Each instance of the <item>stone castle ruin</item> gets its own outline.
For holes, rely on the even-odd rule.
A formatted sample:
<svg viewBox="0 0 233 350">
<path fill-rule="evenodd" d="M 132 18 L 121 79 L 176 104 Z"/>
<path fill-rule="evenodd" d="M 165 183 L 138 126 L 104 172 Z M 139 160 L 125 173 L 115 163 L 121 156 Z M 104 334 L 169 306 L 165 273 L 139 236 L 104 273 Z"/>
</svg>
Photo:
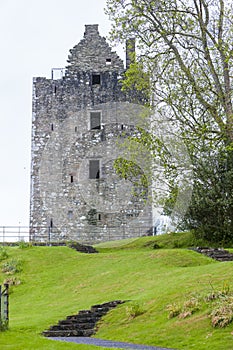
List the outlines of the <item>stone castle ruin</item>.
<svg viewBox="0 0 233 350">
<path fill-rule="evenodd" d="M 130 177 L 123 177 L 117 173 L 114 166 L 116 159 L 127 159 L 127 153 L 122 145 L 127 136 L 137 133 L 136 125 L 140 117 L 142 106 L 121 90 L 121 82 L 125 69 L 123 61 L 112 51 L 105 38 L 100 36 L 98 30 L 98 25 L 86 25 L 83 39 L 71 50 L 68 59 L 68 66 L 64 69 L 52 69 L 52 75 L 51 79 L 39 77 L 33 79 L 32 159 L 31 172 L 30 239 L 35 241 L 56 240 L 72 240 L 86 242 L 93 242 L 139 236 L 147 233 L 152 225 L 152 213 L 151 204 L 147 201 L 148 187 L 141 196 L 142 188 L 137 185 L 140 176 L 144 176 L 144 169 L 145 154 L 138 158 L 135 165 L 140 171 Z M 130 63 L 130 52 L 134 52 L 134 43 L 131 39 L 131 44 L 127 45 L 126 62 L 126 70 Z"/>
</svg>

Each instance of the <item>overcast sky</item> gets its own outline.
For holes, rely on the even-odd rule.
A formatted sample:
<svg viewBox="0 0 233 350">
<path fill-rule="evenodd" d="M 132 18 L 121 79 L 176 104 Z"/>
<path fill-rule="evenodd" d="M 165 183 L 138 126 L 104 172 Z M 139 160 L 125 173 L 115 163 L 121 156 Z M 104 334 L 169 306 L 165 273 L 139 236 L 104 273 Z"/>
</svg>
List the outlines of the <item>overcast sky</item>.
<svg viewBox="0 0 233 350">
<path fill-rule="evenodd" d="M 83 36 L 85 24 L 99 24 L 99 31 L 102 36 L 107 36 L 110 24 L 104 12 L 105 0 L 0 0 L 0 39 L 1 44 L 0 85 L 1 114 L 0 139 L 0 226 L 29 225 L 30 182 L 31 132 L 32 78 L 37 76 L 51 78 L 51 68 L 60 67 L 65 67 L 69 50 L 81 40 Z"/>
</svg>

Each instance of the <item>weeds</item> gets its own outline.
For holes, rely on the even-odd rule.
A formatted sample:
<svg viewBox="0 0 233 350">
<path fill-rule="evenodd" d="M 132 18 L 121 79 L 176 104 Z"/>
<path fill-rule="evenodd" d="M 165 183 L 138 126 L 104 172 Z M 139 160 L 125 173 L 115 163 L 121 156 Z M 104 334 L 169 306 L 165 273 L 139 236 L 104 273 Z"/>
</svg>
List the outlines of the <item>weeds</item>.
<svg viewBox="0 0 233 350">
<path fill-rule="evenodd" d="M 0 246 L 0 261 L 2 261 L 8 258 L 8 254 L 5 248 L 6 247 Z"/>
<path fill-rule="evenodd" d="M 190 316 L 196 312 L 201 309 L 201 307 L 209 306 L 209 316 L 211 320 L 211 325 L 214 327 L 223 328 L 230 324 L 233 320 L 233 292 L 230 291 L 229 283 L 224 283 L 222 289 L 216 291 L 212 286 L 212 292 L 204 296 L 199 296 L 193 297 L 186 301 L 182 305 L 178 303 L 174 303 L 167 306 L 168 316 L 169 319 L 176 317 L 181 319 L 186 318 Z"/>
<path fill-rule="evenodd" d="M 126 307 L 126 314 L 129 319 L 133 319 L 145 313 L 145 311 L 142 305 L 138 303 L 134 303 L 131 305 Z"/>
<path fill-rule="evenodd" d="M 32 243 L 30 242 L 26 242 L 23 240 L 21 241 L 19 241 L 18 245 L 19 249 L 24 249 L 32 247 Z"/>
<path fill-rule="evenodd" d="M 230 324 L 232 322 L 233 318 L 233 297 L 231 297 L 230 300 L 226 300 L 228 301 L 223 304 L 220 304 L 219 307 L 215 308 L 211 313 L 210 315 L 211 319 L 211 323 L 213 327 L 223 328 Z"/>
<path fill-rule="evenodd" d="M 16 259 L 12 259 L 2 264 L 2 269 L 1 267 L 2 272 L 8 274 L 12 274 L 17 273 L 22 271 L 22 262 L 20 260 Z"/>
<path fill-rule="evenodd" d="M 1 320 L 0 318 L 0 332 L 6 331 L 8 328 L 8 322 L 4 320 Z"/>
<path fill-rule="evenodd" d="M 182 311 L 182 306 L 180 304 L 175 303 L 167 305 L 167 308 L 166 308 L 169 313 L 168 314 L 168 318 L 170 319 L 178 316 Z"/>
<path fill-rule="evenodd" d="M 17 286 L 21 284 L 21 282 L 17 277 L 13 276 L 14 277 L 9 277 L 5 279 L 3 283 L 6 284 L 8 284 L 10 286 Z"/>
<path fill-rule="evenodd" d="M 169 312 L 168 317 L 170 319 L 178 316 L 180 318 L 186 318 L 190 316 L 194 313 L 199 310 L 200 306 L 199 300 L 197 298 L 193 297 L 192 298 L 184 302 L 183 305 L 175 303 L 171 304 L 167 306 L 167 311 Z"/>
</svg>

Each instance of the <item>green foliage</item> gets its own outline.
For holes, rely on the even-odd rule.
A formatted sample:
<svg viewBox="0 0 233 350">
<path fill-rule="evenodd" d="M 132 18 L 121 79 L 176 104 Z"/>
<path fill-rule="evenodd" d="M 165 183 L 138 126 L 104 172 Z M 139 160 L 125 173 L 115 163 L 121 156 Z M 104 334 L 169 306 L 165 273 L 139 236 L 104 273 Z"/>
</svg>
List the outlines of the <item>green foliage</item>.
<svg viewBox="0 0 233 350">
<path fill-rule="evenodd" d="M 116 171 L 116 172 L 122 179 L 126 179 L 130 181 L 133 184 L 134 188 L 134 193 L 132 193 L 136 196 L 146 197 L 148 192 L 148 181 L 146 176 L 140 167 L 133 161 L 124 159 L 125 158 L 119 157 L 114 161 L 114 167 Z"/>
<path fill-rule="evenodd" d="M 233 296 L 231 299 L 224 303 L 222 303 L 216 308 L 212 311 L 210 315 L 211 319 L 212 326 L 214 327 L 223 328 L 227 326 L 232 322 L 233 318 Z"/>
<path fill-rule="evenodd" d="M 132 303 L 133 304 L 127 306 L 126 309 L 126 314 L 128 318 L 129 319 L 133 319 L 145 313 L 145 309 L 144 309 L 143 305 L 139 304 L 141 303 L 136 302 Z"/>
<path fill-rule="evenodd" d="M 8 254 L 6 248 L 2 246 L 0 246 L 0 261 L 2 261 L 8 258 Z"/>
<path fill-rule="evenodd" d="M 192 297 L 181 304 L 182 303 L 175 303 L 167 305 L 168 317 L 169 319 L 177 317 L 181 319 L 189 317 L 198 311 L 202 309 L 206 310 L 206 306 L 209 310 L 209 318 L 211 319 L 211 323 L 212 327 L 217 328 L 223 328 L 229 325 L 233 320 L 233 294 L 230 290 L 229 284 L 224 282 L 222 290 L 212 290 L 212 292 L 207 294 L 203 296 L 199 295 Z"/>
<path fill-rule="evenodd" d="M 122 82 L 122 90 L 129 93 L 136 101 L 141 100 L 145 104 L 147 104 L 149 100 L 150 96 L 150 77 L 149 72 L 146 72 L 143 66 L 143 62 L 135 62 L 130 64 L 130 66 L 126 71 L 124 77 L 121 82 Z"/>
<path fill-rule="evenodd" d="M 12 259 L 9 260 L 2 264 L 1 269 L 3 273 L 8 274 L 12 274 L 17 273 L 22 271 L 22 262 L 21 260 L 12 258 Z"/>
<path fill-rule="evenodd" d="M 25 242 L 24 240 L 20 240 L 22 241 L 19 241 L 18 245 L 19 249 L 26 249 L 32 247 L 32 243 L 30 242 Z"/>
<path fill-rule="evenodd" d="M 192 199 L 184 220 L 185 225 L 189 229 L 193 229 L 197 238 L 202 238 L 211 242 L 218 242 L 222 241 L 222 244 L 228 244 L 233 241 L 233 219 L 232 221 L 233 205 L 232 195 L 233 189 L 233 171 L 232 152 L 225 152 L 224 149 L 220 152 L 212 152 L 209 157 L 205 157 L 196 164 L 194 176 L 196 181 L 195 181 L 192 195 Z"/>
<path fill-rule="evenodd" d="M 197 1 L 164 0 L 152 1 L 141 0 L 137 1 L 117 0 L 107 0 L 106 11 L 112 23 L 111 38 L 123 41 L 128 38 L 136 37 L 138 50 L 139 63 L 132 66 L 127 73 L 123 87 L 126 91 L 132 88 L 149 90 L 151 108 L 155 113 L 156 117 L 171 123 L 171 131 L 178 134 L 187 147 L 192 160 L 194 177 L 194 189 L 191 204 L 183 223 L 186 228 L 195 230 L 197 239 L 206 239 L 215 243 L 219 241 L 226 243 L 233 241 L 233 202 L 232 197 L 233 187 L 233 155 L 232 151 L 233 137 L 233 101 L 232 96 L 233 74 L 232 35 L 233 31 L 232 14 L 232 8 L 230 2 L 217 0 L 207 2 L 203 0 Z M 147 131 L 147 137 L 140 136 L 139 140 L 151 151 L 156 151 L 153 155 L 159 157 L 169 184 L 170 196 L 166 199 L 165 210 L 168 214 L 172 212 L 177 196 L 177 185 L 180 186 L 178 179 L 183 175 L 181 170 L 173 163 L 162 142 L 162 136 L 158 142 L 156 129 L 150 135 Z M 147 87 L 148 77 L 142 74 L 150 72 L 150 82 Z M 159 151 L 159 141 L 162 146 Z"/>
<path fill-rule="evenodd" d="M 21 281 L 15 276 L 11 277 L 9 277 L 4 280 L 3 284 L 7 284 L 11 287 L 12 286 L 17 286 L 21 284 Z"/>
<path fill-rule="evenodd" d="M 167 306 L 168 314 L 168 318 L 170 319 L 178 316 L 178 317 L 182 319 L 186 318 L 190 316 L 196 312 L 200 309 L 200 302 L 198 298 L 194 297 L 193 297 L 188 300 L 185 301 L 182 305 L 178 303 L 174 303 Z"/>
<path fill-rule="evenodd" d="M 172 303 L 172 304 L 167 305 L 166 309 L 168 312 L 168 318 L 170 319 L 176 317 L 180 314 L 181 314 L 182 310 L 182 306 L 180 304 L 176 303 Z"/>
</svg>

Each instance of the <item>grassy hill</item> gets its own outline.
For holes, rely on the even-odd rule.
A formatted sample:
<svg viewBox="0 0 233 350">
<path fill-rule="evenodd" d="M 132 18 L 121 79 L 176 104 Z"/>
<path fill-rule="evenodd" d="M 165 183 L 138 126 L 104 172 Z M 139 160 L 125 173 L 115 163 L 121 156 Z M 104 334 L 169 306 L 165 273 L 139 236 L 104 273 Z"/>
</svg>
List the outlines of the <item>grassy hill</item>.
<svg viewBox="0 0 233 350">
<path fill-rule="evenodd" d="M 223 289 L 229 293 L 233 290 L 233 262 L 220 263 L 185 248 L 163 249 L 170 241 L 171 246 L 184 246 L 187 239 L 184 235 L 171 236 L 166 235 L 160 238 L 146 237 L 135 240 L 108 243 L 97 246 L 99 254 L 83 254 L 67 247 L 30 247 L 22 249 L 18 247 L 6 247 L 8 257 L 0 263 L 10 270 L 11 265 L 18 266 L 21 271 L 10 274 L 0 272 L 0 283 L 7 279 L 17 284 L 11 287 L 10 302 L 10 327 L 8 331 L 0 333 L 0 348 L 16 350 L 42 350 L 78 349 L 82 350 L 101 349 L 98 347 L 56 342 L 45 338 L 40 335 L 42 331 L 69 315 L 77 313 L 80 309 L 89 309 L 91 305 L 118 299 L 129 301 L 110 312 L 101 322 L 96 337 L 142 344 L 181 349 L 208 350 L 206 349 L 233 350 L 233 323 L 224 328 L 212 328 L 209 312 L 214 305 L 220 303 L 220 298 L 214 301 L 202 302 L 207 296 L 221 294 L 224 299 Z M 185 305 L 195 304 L 199 303 L 196 311 L 189 317 L 174 317 L 169 319 L 168 304 L 170 313 Z"/>
</svg>

